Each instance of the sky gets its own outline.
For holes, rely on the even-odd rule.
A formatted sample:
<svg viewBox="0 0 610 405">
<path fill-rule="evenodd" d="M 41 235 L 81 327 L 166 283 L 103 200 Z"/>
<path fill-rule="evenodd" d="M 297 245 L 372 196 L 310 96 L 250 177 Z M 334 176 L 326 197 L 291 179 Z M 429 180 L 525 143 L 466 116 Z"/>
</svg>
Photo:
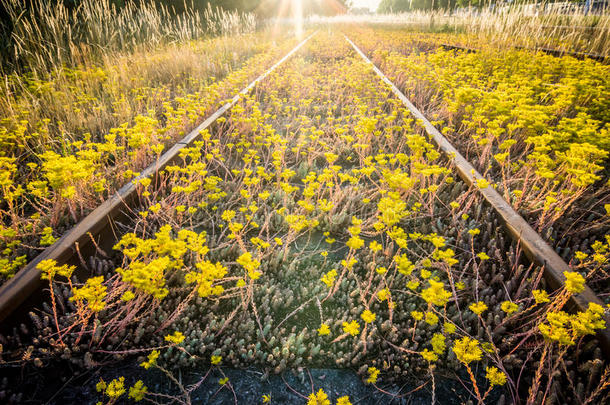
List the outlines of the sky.
<svg viewBox="0 0 610 405">
<path fill-rule="evenodd" d="M 374 11 L 376 10 L 381 0 L 352 0 L 353 7 L 358 8 L 364 7 Z"/>
</svg>

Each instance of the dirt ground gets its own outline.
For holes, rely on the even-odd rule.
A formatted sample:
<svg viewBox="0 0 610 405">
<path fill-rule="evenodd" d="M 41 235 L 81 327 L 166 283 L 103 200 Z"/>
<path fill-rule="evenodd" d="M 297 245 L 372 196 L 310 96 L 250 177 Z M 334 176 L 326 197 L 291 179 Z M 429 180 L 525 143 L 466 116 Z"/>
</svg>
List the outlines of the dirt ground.
<svg viewBox="0 0 610 405">
<path fill-rule="evenodd" d="M 270 404 L 306 404 L 306 398 L 312 391 L 325 390 L 333 405 L 340 396 L 348 395 L 352 404 L 462 404 L 468 402 L 469 394 L 458 380 L 439 376 L 435 376 L 435 392 L 433 397 L 431 382 L 418 389 L 416 384 L 405 383 L 401 385 L 384 383 L 382 376 L 377 383 L 377 387 L 364 383 L 354 370 L 342 369 L 304 369 L 279 375 L 265 375 L 262 370 L 253 368 L 242 370 L 222 367 L 222 372 L 230 379 L 226 386 L 221 386 L 218 381 L 224 376 L 217 370 L 188 370 L 173 375 L 185 387 L 200 383 L 191 393 L 191 403 L 216 405 L 225 404 L 263 404 L 263 395 L 271 396 Z M 71 379 L 63 387 L 58 385 L 54 393 L 46 387 L 46 398 L 29 402 L 24 396 L 24 403 L 73 404 L 93 404 L 104 399 L 96 391 L 95 386 L 101 377 L 107 382 L 118 376 L 125 376 L 125 387 L 133 385 L 138 379 L 142 379 L 149 391 L 180 397 L 176 386 L 158 370 L 145 370 L 133 363 L 111 368 L 106 366 L 103 373 L 93 370 L 86 375 Z M 172 403 L 170 397 L 160 397 L 146 396 L 161 403 Z M 125 394 L 118 403 L 134 403 Z M 498 394 L 491 396 L 490 403 L 500 403 Z M 177 398 L 173 403 L 182 403 Z"/>
</svg>

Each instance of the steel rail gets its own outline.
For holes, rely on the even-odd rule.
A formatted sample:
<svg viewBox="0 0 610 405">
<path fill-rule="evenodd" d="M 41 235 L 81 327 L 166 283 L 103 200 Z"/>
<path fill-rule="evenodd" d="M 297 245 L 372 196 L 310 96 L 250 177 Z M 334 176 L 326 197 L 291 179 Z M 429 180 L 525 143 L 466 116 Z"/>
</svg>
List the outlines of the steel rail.
<svg viewBox="0 0 610 405">
<path fill-rule="evenodd" d="M 17 308 L 36 291 L 41 287 L 42 283 L 37 265 L 42 261 L 49 259 L 54 260 L 61 266 L 80 253 L 84 246 L 91 245 L 95 238 L 101 235 L 102 231 L 112 227 L 114 220 L 120 216 L 122 209 L 127 208 L 137 195 L 137 184 L 139 180 L 157 175 L 162 170 L 177 159 L 181 150 L 190 146 L 200 137 L 200 133 L 208 127 L 239 101 L 240 97 L 250 92 L 255 86 L 300 49 L 310 39 L 318 32 L 314 31 L 283 57 L 238 93 L 164 153 L 154 162 L 144 169 L 140 175 L 122 187 L 79 222 L 52 245 L 39 254 L 12 278 L 0 287 L 0 321 L 4 320 Z M 106 237 L 116 240 L 115 232 L 107 232 Z"/>
<path fill-rule="evenodd" d="M 512 238 L 520 244 L 531 261 L 543 267 L 545 277 L 551 288 L 558 289 L 564 287 L 566 278 L 562 272 L 571 271 L 570 267 L 540 235 L 513 208 L 492 186 L 477 189 L 501 218 L 508 230 Z M 377 75 L 390 87 L 392 91 L 410 111 L 415 118 L 421 121 L 427 133 L 446 156 L 454 165 L 460 177 L 469 185 L 474 185 L 478 179 L 485 179 L 431 123 L 385 75 L 348 37 L 344 35 L 346 40 L 365 61 L 370 64 Z M 589 302 L 605 306 L 589 286 L 585 285 L 585 290 L 578 294 L 573 294 L 570 299 L 570 303 L 582 311 L 587 310 Z M 610 318 L 605 312 L 606 329 L 599 331 L 597 335 L 606 356 L 610 357 Z"/>
</svg>

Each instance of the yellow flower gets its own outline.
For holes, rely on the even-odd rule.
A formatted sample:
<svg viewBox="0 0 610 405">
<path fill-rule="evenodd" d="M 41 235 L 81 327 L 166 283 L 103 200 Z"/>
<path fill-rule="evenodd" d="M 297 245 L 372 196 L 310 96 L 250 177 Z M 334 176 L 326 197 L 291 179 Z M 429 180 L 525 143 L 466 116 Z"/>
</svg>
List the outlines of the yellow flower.
<svg viewBox="0 0 610 405">
<path fill-rule="evenodd" d="M 477 178 L 476 183 L 477 188 L 482 189 L 486 188 L 491 184 L 485 179 L 478 179 Z"/>
<path fill-rule="evenodd" d="M 427 303 L 432 304 L 439 306 L 444 306 L 448 301 L 452 294 L 444 289 L 444 284 L 431 279 L 429 281 L 430 287 L 422 291 L 422 297 Z"/>
<path fill-rule="evenodd" d="M 358 322 L 354 320 L 349 323 L 347 322 L 343 322 L 343 331 L 353 336 L 358 335 L 360 331 L 359 330 L 360 326 Z"/>
<path fill-rule="evenodd" d="M 361 318 L 366 322 L 364 323 L 370 323 L 376 320 L 376 314 L 367 309 L 361 314 Z"/>
<path fill-rule="evenodd" d="M 326 393 L 321 389 L 315 394 L 313 393 L 308 396 L 308 400 L 307 405 L 330 405 L 330 402 Z"/>
<path fill-rule="evenodd" d="M 98 392 L 102 392 L 106 390 L 107 386 L 106 382 L 102 379 L 100 377 L 100 381 L 96 384 L 96 391 Z"/>
<path fill-rule="evenodd" d="M 565 284 L 566 290 L 572 293 L 581 293 L 584 289 L 585 278 L 576 272 L 571 272 L 565 271 L 563 273 L 566 278 Z"/>
<path fill-rule="evenodd" d="M 140 379 L 133 385 L 135 386 L 130 387 L 128 397 L 132 399 L 136 402 L 138 402 L 142 400 L 147 392 L 147 388 Z"/>
<path fill-rule="evenodd" d="M 367 371 L 369 376 L 368 377 L 366 381 L 367 383 L 374 384 L 376 383 L 378 376 L 380 372 L 376 367 L 369 367 Z"/>
<path fill-rule="evenodd" d="M 42 237 L 39 243 L 40 243 L 41 246 L 49 246 L 53 244 L 56 240 L 52 235 L 53 229 L 50 227 L 45 227 L 42 232 Z"/>
<path fill-rule="evenodd" d="M 330 334 L 330 329 L 328 325 L 324 323 L 323 322 L 318 330 L 318 334 L 321 336 L 327 335 Z"/>
<path fill-rule="evenodd" d="M 86 300 L 88 308 L 93 312 L 98 312 L 105 308 L 106 304 L 103 300 L 107 294 L 107 287 L 102 284 L 104 280 L 102 276 L 89 278 L 83 288 L 75 288 L 73 291 L 73 296 L 68 300 L 81 302 Z"/>
<path fill-rule="evenodd" d="M 407 254 L 405 254 L 398 256 L 394 256 L 394 260 L 395 260 L 398 271 L 402 274 L 407 276 L 411 274 L 415 268 L 415 265 L 410 261 L 406 255 Z"/>
<path fill-rule="evenodd" d="M 222 361 L 222 357 L 217 355 L 212 355 L 211 358 L 211 364 L 214 365 L 218 365 Z"/>
<path fill-rule="evenodd" d="M 479 302 L 471 304 L 469 307 L 472 312 L 478 315 L 479 315 L 483 312 L 488 309 L 488 307 L 484 302 L 480 301 Z"/>
<path fill-rule="evenodd" d="M 446 348 L 446 339 L 444 335 L 440 333 L 435 333 L 432 338 L 431 341 L 434 353 L 439 354 L 443 354 Z"/>
<path fill-rule="evenodd" d="M 338 274 L 336 270 L 334 269 L 325 274 L 321 279 L 322 282 L 327 285 L 328 289 L 332 287 Z"/>
<path fill-rule="evenodd" d="M 121 297 L 121 301 L 126 301 L 124 302 L 131 301 L 136 295 L 132 292 L 134 291 L 126 290 Z"/>
<path fill-rule="evenodd" d="M 270 403 L 271 399 L 271 396 L 268 394 L 263 394 L 262 397 L 262 403 Z"/>
<path fill-rule="evenodd" d="M 443 326 L 443 329 L 446 334 L 451 334 L 455 333 L 456 329 L 457 329 L 455 325 L 451 323 L 447 322 L 445 322 Z"/>
<path fill-rule="evenodd" d="M 120 377 L 119 379 L 115 379 L 111 381 L 108 385 L 105 390 L 105 394 L 112 399 L 115 399 L 123 395 L 126 391 L 124 385 L 124 377 Z"/>
<path fill-rule="evenodd" d="M 452 349 L 456 356 L 458 360 L 466 365 L 473 361 L 481 360 L 482 356 L 482 351 L 479 347 L 479 342 L 466 336 L 456 341 Z"/>
<path fill-rule="evenodd" d="M 533 290 L 532 293 L 535 300 L 537 304 L 539 304 L 546 303 L 550 301 L 550 299 L 547 292 L 543 290 Z"/>
<path fill-rule="evenodd" d="M 156 364 L 157 359 L 161 353 L 157 350 L 153 350 L 148 356 L 148 360 L 140 364 L 143 368 L 148 369 L 152 366 Z"/>
<path fill-rule="evenodd" d="M 605 320 L 603 319 L 604 311 L 603 307 L 595 303 L 589 303 L 588 309 L 583 312 L 579 312 L 573 315 L 570 321 L 574 335 L 577 336 L 582 336 L 590 334 L 594 334 L 596 329 L 604 329 L 606 326 Z"/>
<path fill-rule="evenodd" d="M 387 288 L 380 290 L 377 294 L 378 300 L 383 301 L 387 299 L 390 295 L 390 293 L 388 289 Z"/>
<path fill-rule="evenodd" d="M 183 342 L 185 338 L 185 337 L 181 332 L 177 331 L 176 330 L 173 334 L 165 336 L 165 341 L 167 341 L 174 344 L 179 344 Z"/>
<path fill-rule="evenodd" d="M 41 279 L 52 280 L 58 275 L 69 279 L 76 268 L 75 266 L 67 266 L 69 265 L 57 266 L 57 261 L 50 259 L 46 259 L 37 264 L 36 268 L 41 271 Z"/>
<path fill-rule="evenodd" d="M 481 252 L 477 254 L 477 256 L 480 260 L 485 261 L 485 260 L 489 260 L 490 258 L 485 252 Z"/>
<path fill-rule="evenodd" d="M 237 258 L 237 263 L 243 266 L 247 271 L 251 279 L 255 280 L 259 278 L 261 274 L 260 272 L 256 270 L 260 265 L 260 261 L 252 258 L 251 252 L 246 252 L 241 255 Z"/>
<path fill-rule="evenodd" d="M 486 370 L 486 377 L 489 381 L 491 386 L 497 385 L 500 386 L 504 385 L 506 383 L 507 379 L 506 375 L 497 368 L 493 366 L 491 367 L 487 367 Z"/>
<path fill-rule="evenodd" d="M 556 312 L 547 312 L 546 317 L 549 324 L 541 323 L 538 327 L 541 333 L 546 339 L 557 342 L 563 345 L 573 345 L 574 342 L 571 330 L 568 326 L 571 316 L 563 311 L 558 311 Z"/>
<path fill-rule="evenodd" d="M 427 349 L 424 349 L 420 354 L 425 360 L 429 362 L 433 362 L 438 360 L 438 355 L 434 353 L 434 352 Z"/>
<path fill-rule="evenodd" d="M 427 311 L 425 317 L 425 322 L 432 326 L 438 324 L 439 319 L 437 315 L 434 313 L 430 311 Z"/>
<path fill-rule="evenodd" d="M 221 218 L 227 222 L 229 222 L 235 217 L 236 213 L 235 211 L 231 210 L 226 210 L 222 213 Z"/>
<path fill-rule="evenodd" d="M 342 396 L 337 399 L 336 405 L 352 405 L 352 404 L 349 399 L 349 396 Z"/>
<path fill-rule="evenodd" d="M 503 303 L 502 301 L 501 308 L 502 310 L 509 315 L 515 312 L 519 309 L 518 305 L 509 301 L 504 301 Z"/>
<path fill-rule="evenodd" d="M 219 385 L 225 385 L 229 380 L 228 376 L 223 378 L 219 379 Z"/>
<path fill-rule="evenodd" d="M 576 259 L 583 261 L 584 260 L 588 257 L 588 254 L 585 253 L 581 251 L 576 251 L 575 254 Z"/>
<path fill-rule="evenodd" d="M 382 245 L 375 241 L 371 241 L 369 245 L 369 249 L 373 252 L 377 252 L 381 250 L 382 249 Z"/>
<path fill-rule="evenodd" d="M 459 262 L 454 256 L 455 256 L 455 252 L 451 249 L 448 249 L 444 250 L 437 250 L 433 252 L 433 258 L 436 260 L 441 261 L 445 263 L 450 266 L 451 266 Z"/>
<path fill-rule="evenodd" d="M 347 246 L 351 249 L 352 249 L 356 250 L 361 248 L 364 244 L 364 240 L 360 238 L 357 236 L 352 236 L 346 243 Z"/>
<path fill-rule="evenodd" d="M 413 311 L 412 310 L 411 315 L 416 321 L 419 321 L 423 319 L 424 315 L 422 312 L 418 311 Z"/>
</svg>

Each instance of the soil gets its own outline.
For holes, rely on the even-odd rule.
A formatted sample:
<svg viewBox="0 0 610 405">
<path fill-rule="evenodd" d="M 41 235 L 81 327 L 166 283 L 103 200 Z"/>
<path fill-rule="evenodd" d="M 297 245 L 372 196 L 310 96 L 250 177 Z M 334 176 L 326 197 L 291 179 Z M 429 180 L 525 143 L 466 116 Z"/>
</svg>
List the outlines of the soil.
<svg viewBox="0 0 610 405">
<path fill-rule="evenodd" d="M 185 388 L 201 382 L 190 394 L 192 404 L 263 404 L 263 395 L 270 395 L 270 404 L 305 404 L 307 395 L 322 389 L 326 392 L 333 405 L 340 396 L 348 395 L 352 404 L 462 404 L 468 402 L 470 394 L 457 379 L 436 375 L 434 398 L 430 382 L 422 386 L 414 383 L 386 384 L 381 376 L 376 385 L 365 384 L 355 371 L 347 369 L 304 369 L 286 372 L 279 375 L 265 374 L 263 370 L 255 368 L 241 369 L 222 367 L 222 371 L 229 381 L 224 387 L 218 381 L 224 376 L 216 369 L 207 368 L 199 370 L 193 369 L 174 372 L 174 376 Z M 101 378 L 108 382 L 119 376 L 125 376 L 125 385 L 127 389 L 140 379 L 144 382 L 150 392 L 162 393 L 165 397 L 146 396 L 161 403 L 182 403 L 177 399 L 172 401 L 169 396 L 180 398 L 180 390 L 158 369 L 145 370 L 133 362 L 127 362 L 119 365 L 90 370 L 84 374 L 62 381 L 60 370 L 42 370 L 36 378 L 28 378 L 23 382 L 22 398 L 7 403 L 50 404 L 94 404 L 104 399 L 95 387 Z M 134 404 L 125 393 L 117 403 Z M 500 393 L 489 397 L 491 403 L 498 403 Z M 1 402 L 10 399 L 5 397 Z"/>
</svg>

